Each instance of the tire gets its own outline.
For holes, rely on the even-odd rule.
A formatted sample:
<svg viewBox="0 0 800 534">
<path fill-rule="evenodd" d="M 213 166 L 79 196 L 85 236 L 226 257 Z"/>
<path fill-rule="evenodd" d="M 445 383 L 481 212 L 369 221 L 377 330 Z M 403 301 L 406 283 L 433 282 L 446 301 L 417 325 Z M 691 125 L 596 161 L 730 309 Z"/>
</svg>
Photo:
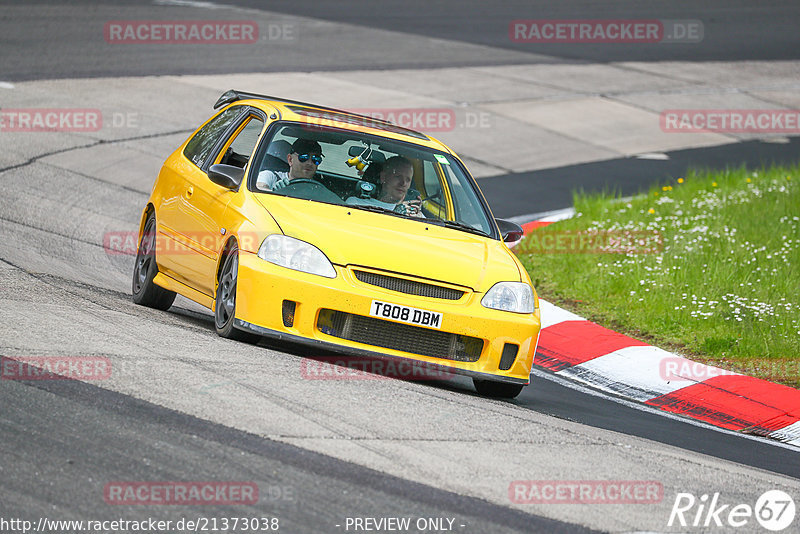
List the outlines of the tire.
<svg viewBox="0 0 800 534">
<path fill-rule="evenodd" d="M 156 222 L 154 213 L 150 212 L 147 217 L 141 239 L 139 243 L 133 272 L 132 285 L 132 299 L 134 303 L 161 310 L 167 310 L 175 300 L 176 293 L 160 287 L 152 282 L 158 271 L 156 260 Z"/>
<path fill-rule="evenodd" d="M 518 396 L 525 386 L 521 384 L 514 384 L 502 382 L 486 380 L 473 379 L 474 386 L 479 394 L 483 396 L 495 398 L 512 399 Z"/>
<path fill-rule="evenodd" d="M 219 336 L 229 339 L 251 343 L 257 343 L 260 339 L 259 335 L 239 330 L 234 327 L 236 296 L 236 290 L 238 274 L 238 245 L 234 243 L 224 252 L 224 258 L 217 285 L 214 314 L 216 331 Z"/>
</svg>

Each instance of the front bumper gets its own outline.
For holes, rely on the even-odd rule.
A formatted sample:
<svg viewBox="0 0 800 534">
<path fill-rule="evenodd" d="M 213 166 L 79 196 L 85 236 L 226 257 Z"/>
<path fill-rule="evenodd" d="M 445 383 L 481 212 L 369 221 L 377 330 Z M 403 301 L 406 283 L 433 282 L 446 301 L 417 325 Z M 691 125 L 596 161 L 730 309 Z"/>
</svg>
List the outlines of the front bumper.
<svg viewBox="0 0 800 534">
<path fill-rule="evenodd" d="M 354 268 L 335 266 L 337 277 L 330 279 L 284 268 L 262 260 L 252 253 L 240 251 L 237 286 L 235 327 L 269 337 L 317 347 L 323 350 L 374 358 L 404 359 L 422 362 L 445 371 L 481 379 L 528 385 L 540 327 L 539 310 L 532 314 L 518 314 L 487 309 L 480 304 L 481 295 L 463 288 L 465 294 L 457 300 L 412 295 L 383 288 L 360 281 L 355 275 Z M 365 324 L 384 323 L 385 331 L 408 337 L 407 351 L 399 348 L 397 342 L 384 343 L 379 339 L 367 343 L 344 337 L 330 328 L 329 317 L 331 310 L 343 316 L 349 314 Z M 395 321 L 368 317 L 374 300 L 442 313 L 442 322 L 439 330 L 407 325 Z M 465 340 L 473 356 L 465 357 L 463 351 L 452 351 L 435 356 L 420 354 L 418 339 L 429 337 L 440 339 L 448 335 L 452 345 L 457 343 L 463 350 Z M 286 327 L 284 301 L 295 302 L 291 325 Z M 509 352 L 508 344 L 518 347 L 512 363 L 508 357 L 501 364 L 504 348 Z M 392 273 L 385 273 L 397 278 L 420 280 Z M 363 271 L 378 271 L 357 267 Z"/>
</svg>

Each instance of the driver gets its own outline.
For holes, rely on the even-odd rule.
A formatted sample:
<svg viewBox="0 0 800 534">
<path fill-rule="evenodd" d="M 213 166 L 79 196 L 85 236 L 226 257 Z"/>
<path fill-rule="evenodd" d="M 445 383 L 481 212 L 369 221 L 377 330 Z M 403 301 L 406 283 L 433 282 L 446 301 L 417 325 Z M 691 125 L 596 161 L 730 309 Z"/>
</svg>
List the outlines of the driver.
<svg viewBox="0 0 800 534">
<path fill-rule="evenodd" d="M 373 205 L 400 212 L 413 217 L 424 217 L 421 211 L 421 201 L 419 195 L 415 198 L 406 200 L 406 196 L 410 188 L 414 171 L 412 161 L 402 156 L 394 156 L 385 161 L 379 175 L 380 188 L 377 198 L 369 198 L 349 197 L 345 203 L 352 205 Z"/>
<path fill-rule="evenodd" d="M 289 171 L 262 170 L 258 175 L 256 183 L 257 188 L 263 190 L 278 190 L 287 185 L 294 179 L 312 179 L 323 157 L 322 150 L 318 142 L 308 139 L 298 138 L 292 145 L 292 150 L 287 156 L 287 161 L 289 165 Z"/>
</svg>

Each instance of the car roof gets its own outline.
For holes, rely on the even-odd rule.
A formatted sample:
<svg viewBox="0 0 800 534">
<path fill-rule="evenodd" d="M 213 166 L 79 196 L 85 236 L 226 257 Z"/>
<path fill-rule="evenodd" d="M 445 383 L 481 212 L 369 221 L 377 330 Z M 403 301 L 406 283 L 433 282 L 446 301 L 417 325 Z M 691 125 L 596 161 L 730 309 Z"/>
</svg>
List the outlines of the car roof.
<svg viewBox="0 0 800 534">
<path fill-rule="evenodd" d="M 448 147 L 439 141 L 423 133 L 396 125 L 390 122 L 372 117 L 334 108 L 278 97 L 240 91 L 231 89 L 222 94 L 215 104 L 214 109 L 236 102 L 246 103 L 263 110 L 269 115 L 275 111 L 279 113 L 279 118 L 283 120 L 306 122 L 315 126 L 340 128 L 362 132 L 372 130 L 394 139 L 405 141 L 452 153 Z"/>
</svg>

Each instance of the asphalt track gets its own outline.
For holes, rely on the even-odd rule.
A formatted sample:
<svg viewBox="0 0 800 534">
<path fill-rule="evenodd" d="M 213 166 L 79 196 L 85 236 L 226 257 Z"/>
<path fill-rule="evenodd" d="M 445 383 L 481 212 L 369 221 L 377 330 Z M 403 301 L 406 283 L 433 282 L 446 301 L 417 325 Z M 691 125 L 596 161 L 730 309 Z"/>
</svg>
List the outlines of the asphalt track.
<svg viewBox="0 0 800 534">
<path fill-rule="evenodd" d="M 757 493 L 788 481 L 765 472 L 800 477 L 798 451 L 666 418 L 563 386 L 541 376 L 512 404 L 477 398 L 465 383 L 416 384 L 392 381 L 361 390 L 350 385 L 323 385 L 293 380 L 290 368 L 305 353 L 295 348 L 285 352 L 268 345 L 245 347 L 215 339 L 210 319 L 183 300 L 168 314 L 139 309 L 128 302 L 124 282 L 130 269 L 129 258 L 111 259 L 117 271 L 105 273 L 91 223 L 134 225 L 147 187 L 121 188 L 37 162 L 7 167 L 0 175 L 7 194 L 2 205 L 3 354 L 90 352 L 107 353 L 100 338 L 119 335 L 119 346 L 113 350 L 130 380 L 106 386 L 67 382 L 4 382 L 0 388 L 0 515 L 35 518 L 185 517 L 198 509 L 104 506 L 98 496 L 108 480 L 257 480 L 265 497 L 257 508 L 236 508 L 237 515 L 279 515 L 289 532 L 336 532 L 344 516 L 452 516 L 467 526 L 463 532 L 579 532 L 582 524 L 609 530 L 630 530 L 645 523 L 637 512 L 622 511 L 619 525 L 596 516 L 598 509 L 581 511 L 513 508 L 485 498 L 486 489 L 472 491 L 455 469 L 449 477 L 432 464 L 405 472 L 401 462 L 414 457 L 371 444 L 358 453 L 315 442 L 323 432 L 285 432 L 316 407 L 326 428 L 342 427 L 347 440 L 407 440 L 427 460 L 438 457 L 417 443 L 444 438 L 438 459 L 447 466 L 447 442 L 480 443 L 485 462 L 511 461 L 491 455 L 491 448 L 514 454 L 514 423 L 543 435 L 522 437 L 535 468 L 519 472 L 520 478 L 570 478 L 580 467 L 589 479 L 643 475 L 638 462 L 660 461 L 668 483 L 667 502 L 683 483 L 694 490 L 719 491 L 737 483 L 733 498 L 754 499 Z M 485 3 L 451 2 L 412 13 L 402 2 L 388 2 L 379 13 L 369 3 L 274 3 L 269 10 L 511 50 L 520 56 L 505 61 L 558 62 L 562 61 L 792 59 L 800 55 L 796 34 L 800 11 L 793 3 L 758 4 L 719 2 L 691 9 L 676 3 L 607 4 L 581 3 L 544 12 L 546 5 L 503 3 L 487 9 Z M 218 50 L 202 56 L 190 49 L 157 54 L 148 48 L 113 51 L 86 38 L 85 24 L 102 25 L 102 16 L 93 19 L 93 2 L 27 2 L 31 15 L 2 10 L 1 81 L 191 73 L 226 73 L 252 70 L 253 59 Z M 481 183 L 496 212 L 514 216 L 566 206 L 572 188 L 616 188 L 625 195 L 640 190 L 642 172 L 654 180 L 683 173 L 689 164 L 717 165 L 797 160 L 797 139 L 783 144 L 750 142 L 716 148 L 674 151 L 667 162 L 628 158 L 484 179 Z M 687 18 L 707 20 L 705 45 L 699 50 L 675 44 L 668 50 L 644 47 L 544 48 L 525 54 L 492 32 L 514 18 L 596 18 Z M 328 39 L 349 44 L 347 29 L 326 30 L 306 50 L 265 56 L 260 67 L 269 71 L 491 64 L 492 57 L 476 57 L 460 49 L 411 60 L 381 48 L 381 42 L 360 42 L 353 56 L 319 47 Z M 245 384 L 261 398 L 281 397 L 280 406 L 299 409 L 282 425 L 265 429 L 246 403 L 187 393 L 185 403 L 166 393 L 202 378 L 188 375 L 183 384 L 137 368 L 139 360 L 165 372 L 173 365 L 218 371 L 204 380 L 262 381 L 269 386 Z M 451 410 L 455 419 L 472 414 L 513 421 L 478 427 L 474 435 L 439 416 L 429 425 L 416 410 L 392 415 L 384 395 L 394 404 L 417 402 L 425 409 Z M 149 7 L 135 2 L 105 2 L 119 7 L 121 18 L 148 18 Z M 217 365 L 220 355 L 259 363 L 235 373 Z M 535 203 L 515 204 L 515 190 L 535 188 L 541 191 Z M 358 406 L 354 413 L 336 413 L 366 399 L 378 406 Z M 204 507 L 202 515 L 222 515 L 230 510 Z M 593 447 L 570 448 L 585 437 Z M 474 480 L 491 477 L 491 463 Z M 591 471 L 605 459 L 612 464 L 605 470 Z M 587 458 L 558 453 L 564 447 Z M 261 3 L 231 2 L 254 9 Z M 384 429 L 373 420 L 389 417 Z M 511 479 L 499 477 L 501 492 Z M 208 406 L 191 404 L 208 397 Z M 614 452 L 623 446 L 632 457 Z M 440 435 L 428 426 L 442 425 Z M 479 19 L 481 31 L 471 31 Z"/>
<path fill-rule="evenodd" d="M 112 520 L 121 517 L 138 521 L 153 517 L 163 521 L 202 517 L 224 517 L 231 512 L 226 506 L 192 507 L 169 507 L 168 511 L 137 510 L 133 507 L 112 507 L 97 503 L 107 481 L 167 479 L 182 480 L 190 473 L 197 480 L 259 480 L 259 503 L 235 508 L 237 517 L 279 517 L 281 531 L 304 533 L 336 532 L 348 517 L 447 517 L 469 532 L 515 533 L 530 532 L 592 532 L 586 529 L 455 494 L 379 472 L 203 420 L 81 382 L 48 381 L 9 384 L 0 389 L 0 400 L 5 408 L 0 424 L 4 450 L 2 515 L 38 522 L 38 518 Z"/>
<path fill-rule="evenodd" d="M 545 57 L 542 61 L 565 60 L 593 62 L 626 61 L 700 61 L 764 59 L 774 60 L 799 58 L 800 54 L 796 46 L 796 24 L 800 11 L 798 5 L 791 2 L 772 1 L 755 4 L 742 0 L 726 2 L 656 1 L 649 2 L 616 0 L 601 2 L 590 0 L 567 2 L 549 2 L 545 0 L 519 0 L 495 2 L 472 0 L 413 5 L 401 0 L 381 2 L 380 10 L 372 9 L 369 3 L 362 0 L 348 0 L 333 2 L 299 3 L 287 0 L 269 2 L 269 10 L 401 32 L 432 38 L 439 38 L 519 51 L 531 52 L 530 44 L 512 42 L 508 37 L 509 21 L 531 19 L 545 20 L 582 19 L 622 19 L 703 20 L 704 32 L 703 45 L 699 50 L 691 44 L 675 43 L 667 47 L 650 44 L 615 43 L 588 47 L 578 47 L 567 44 L 537 44 L 535 52 Z M 255 0 L 234 0 L 235 5 L 254 7 L 264 4 Z"/>
<path fill-rule="evenodd" d="M 779 60 L 800 58 L 796 30 L 800 21 L 800 6 L 792 1 L 757 2 L 716 0 L 712 2 L 672 1 L 637 2 L 584 0 L 569 2 L 452 0 L 438 3 L 391 0 L 377 4 L 363 0 L 327 1 L 318 2 L 234 0 L 216 4 L 275 12 L 274 22 L 296 24 L 296 17 L 310 17 L 320 24 L 297 24 L 296 41 L 285 45 L 277 41 L 256 58 L 246 46 L 230 45 L 212 50 L 189 46 L 156 49 L 152 44 L 132 49 L 97 42 L 91 29 L 102 27 L 109 20 L 96 6 L 113 7 L 119 19 L 180 18 L 182 8 L 215 3 L 165 0 L 146 5 L 134 0 L 78 1 L 64 3 L 47 0 L 5 1 L 1 59 L 3 79 L 8 81 L 53 78 L 143 75 L 253 72 L 255 64 L 262 71 L 341 70 L 491 65 L 501 56 L 491 50 L 508 50 L 502 61 L 516 64 L 565 62 L 656 61 L 738 61 L 752 59 Z M 508 23 L 517 19 L 619 19 L 702 20 L 705 28 L 702 45 L 675 43 L 667 45 L 610 43 L 587 46 L 511 43 L 508 37 Z M 408 39 L 455 41 L 488 48 L 461 51 L 432 44 L 426 54 L 410 56 L 373 34 L 364 34 L 354 28 L 369 30 L 378 28 L 408 35 Z M 350 24 L 351 28 L 327 24 L 335 22 Z M 23 7 L 15 11 L 12 19 L 8 8 Z"/>
</svg>

